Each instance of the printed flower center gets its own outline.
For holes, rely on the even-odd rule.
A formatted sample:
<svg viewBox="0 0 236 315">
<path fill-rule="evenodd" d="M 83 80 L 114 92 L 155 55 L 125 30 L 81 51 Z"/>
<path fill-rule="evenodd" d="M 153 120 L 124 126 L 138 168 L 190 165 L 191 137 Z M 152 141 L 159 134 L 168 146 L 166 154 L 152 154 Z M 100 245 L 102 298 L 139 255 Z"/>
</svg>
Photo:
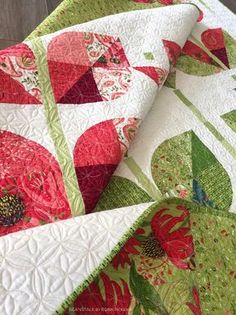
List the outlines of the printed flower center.
<svg viewBox="0 0 236 315">
<path fill-rule="evenodd" d="M 17 223 L 23 216 L 24 210 L 25 208 L 22 199 L 16 196 L 7 194 L 0 198 L 0 225 L 5 226 L 11 226 Z"/>
<path fill-rule="evenodd" d="M 142 243 L 142 254 L 148 257 L 157 259 L 165 256 L 165 252 L 161 246 L 160 242 L 157 240 L 153 234 L 150 234 L 147 240 Z"/>
</svg>

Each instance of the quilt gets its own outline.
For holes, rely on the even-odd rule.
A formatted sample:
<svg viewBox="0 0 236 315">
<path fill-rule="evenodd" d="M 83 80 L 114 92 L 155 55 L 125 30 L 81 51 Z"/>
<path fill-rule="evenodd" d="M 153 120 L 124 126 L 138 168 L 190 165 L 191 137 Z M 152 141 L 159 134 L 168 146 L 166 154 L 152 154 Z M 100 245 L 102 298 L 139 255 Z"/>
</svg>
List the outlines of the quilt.
<svg viewBox="0 0 236 315">
<path fill-rule="evenodd" d="M 173 314 L 217 314 L 232 315 L 236 313 L 236 245 L 235 241 L 236 185 L 236 68 L 236 17 L 216 0 L 186 2 L 178 0 L 95 0 L 65 0 L 24 42 L 0 52 L 0 301 L 0 314 L 66 314 L 130 314 L 134 315 Z"/>
</svg>

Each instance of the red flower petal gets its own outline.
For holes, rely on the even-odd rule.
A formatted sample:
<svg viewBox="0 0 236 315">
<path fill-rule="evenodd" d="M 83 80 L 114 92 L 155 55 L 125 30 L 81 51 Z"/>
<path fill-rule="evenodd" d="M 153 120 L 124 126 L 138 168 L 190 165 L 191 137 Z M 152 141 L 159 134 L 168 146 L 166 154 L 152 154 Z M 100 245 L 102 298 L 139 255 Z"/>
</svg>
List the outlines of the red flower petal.
<svg viewBox="0 0 236 315">
<path fill-rule="evenodd" d="M 1 131 L 0 134 L 0 198 L 6 194 L 15 195 L 20 197 L 24 204 L 24 217 L 17 223 L 13 226 L 6 227 L 1 225 L 0 230 L 0 234 L 3 235 L 14 231 L 23 229 L 34 226 L 39 225 L 41 220 L 45 221 L 44 223 L 52 222 L 59 219 L 65 219 L 71 217 L 71 213 L 66 196 L 61 171 L 58 163 L 54 157 L 45 148 L 38 144 L 21 136 L 12 133 L 7 131 Z"/>
<path fill-rule="evenodd" d="M 113 173 L 127 150 L 130 142 L 133 138 L 140 120 L 133 118 L 116 118 L 118 119 L 104 121 L 93 126 L 87 130 L 81 135 L 76 144 L 74 150 L 74 162 L 78 181 L 85 205 L 86 213 L 90 213 L 95 207 L 99 199 L 101 194 L 107 185 Z"/>
<path fill-rule="evenodd" d="M 113 267 L 117 270 L 120 265 L 123 269 L 126 263 L 130 265 L 131 263 L 129 255 L 132 254 L 139 254 L 139 252 L 135 247 L 135 246 L 139 246 L 142 243 L 136 239 L 134 234 L 134 236 L 129 238 L 125 244 L 121 249 L 119 253 L 113 258 L 112 263 Z M 144 229 L 138 228 L 135 233 L 137 235 L 144 234 Z"/>
<path fill-rule="evenodd" d="M 201 311 L 200 299 L 198 291 L 196 288 L 197 287 L 193 287 L 192 292 L 195 303 L 195 304 L 188 302 L 186 304 L 192 312 L 195 315 L 200 315 L 202 314 Z"/>
<path fill-rule="evenodd" d="M 190 41 L 187 41 L 184 46 L 182 52 L 187 55 L 202 62 L 210 64 L 212 61 L 212 59 L 208 56 L 206 52 L 204 51 L 198 46 L 194 43 Z"/>
<path fill-rule="evenodd" d="M 73 307 L 75 314 L 87 314 L 91 313 L 98 315 L 106 315 L 108 309 L 112 310 L 111 315 L 122 315 L 127 314 L 131 301 L 131 295 L 127 284 L 125 281 L 121 280 L 122 285 L 110 279 L 108 275 L 102 272 L 99 276 L 103 283 L 105 290 L 105 297 L 103 298 L 99 287 L 98 282 L 92 282 L 89 287 L 85 290 L 79 295 L 74 303 Z"/>
<path fill-rule="evenodd" d="M 173 4 L 173 0 L 158 0 L 158 2 L 165 5 L 169 5 Z"/>
<path fill-rule="evenodd" d="M 218 29 L 209 29 L 203 32 L 201 36 L 201 39 L 204 45 L 210 50 L 215 50 L 220 49 L 225 47 L 224 38 L 223 32 L 221 28 L 216 28 Z"/>
<path fill-rule="evenodd" d="M 108 305 L 114 305 L 115 303 L 115 296 L 113 287 L 112 282 L 109 278 L 105 273 L 101 273 L 101 277 L 103 281 L 105 289 L 105 300 Z"/>
<path fill-rule="evenodd" d="M 172 41 L 167 40 L 163 40 L 164 47 L 168 56 L 169 59 L 171 64 L 175 65 L 179 56 L 181 52 L 181 47 L 176 43 Z"/>
<path fill-rule="evenodd" d="M 118 137 L 117 132 L 112 120 L 108 120 L 97 124 L 86 130 L 84 134 L 79 138 L 75 146 L 74 151 L 74 159 L 75 167 L 82 166 L 94 165 L 107 164 L 117 165 L 120 161 L 122 153 L 121 152 L 120 143 Z"/>
<path fill-rule="evenodd" d="M 196 303 L 196 305 L 200 305 L 200 299 L 198 291 L 196 287 L 194 287 L 192 291 L 194 299 Z"/>
<path fill-rule="evenodd" d="M 162 209 L 157 212 L 152 219 L 151 223 L 151 227 L 154 235 L 167 255 L 170 260 L 179 268 L 184 269 L 188 269 L 188 258 L 192 256 L 194 251 L 193 244 L 193 239 L 190 233 L 190 225 L 187 219 L 189 215 L 188 211 L 185 207 L 181 206 L 176 206 L 176 210 L 180 212 L 180 216 L 174 216 L 168 213 L 169 209 L 167 208 Z M 179 223 L 183 223 L 180 226 Z M 182 225 L 186 225 L 183 227 Z"/>
<path fill-rule="evenodd" d="M 176 262 L 178 262 L 186 268 L 188 268 L 188 263 L 187 258 L 191 257 L 193 253 L 192 237 L 186 239 L 180 240 L 166 241 L 162 246 L 170 260 L 174 261 L 177 266 Z"/>
<path fill-rule="evenodd" d="M 199 14 L 199 18 L 198 16 L 197 22 L 201 22 L 203 20 L 204 16 L 204 15 L 203 11 L 199 9 L 200 13 Z"/>
</svg>

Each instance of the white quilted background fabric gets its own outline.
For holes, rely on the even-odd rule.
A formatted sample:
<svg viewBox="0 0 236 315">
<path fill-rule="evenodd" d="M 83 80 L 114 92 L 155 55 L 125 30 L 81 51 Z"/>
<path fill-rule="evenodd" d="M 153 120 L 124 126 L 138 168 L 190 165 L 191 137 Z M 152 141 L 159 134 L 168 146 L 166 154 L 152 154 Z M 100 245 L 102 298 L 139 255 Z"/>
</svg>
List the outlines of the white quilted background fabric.
<svg viewBox="0 0 236 315">
<path fill-rule="evenodd" d="M 0 262 L 1 266 L 0 273 L 1 282 L 0 287 L 0 314 L 14 315 L 51 314 L 63 301 L 67 296 L 73 292 L 94 270 L 103 260 L 117 244 L 121 238 L 134 223 L 135 221 L 152 203 L 125 208 L 121 208 L 114 211 L 105 211 L 75 218 L 44 226 L 15 233 L 5 237 L 0 238 Z"/>
</svg>

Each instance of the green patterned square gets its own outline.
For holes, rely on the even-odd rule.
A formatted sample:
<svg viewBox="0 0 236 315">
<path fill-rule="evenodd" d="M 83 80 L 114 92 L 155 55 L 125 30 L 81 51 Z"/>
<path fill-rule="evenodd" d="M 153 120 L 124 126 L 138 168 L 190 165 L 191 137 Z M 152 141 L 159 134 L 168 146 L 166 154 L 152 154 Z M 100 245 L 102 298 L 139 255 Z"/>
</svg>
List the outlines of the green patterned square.
<svg viewBox="0 0 236 315">
<path fill-rule="evenodd" d="M 146 52 L 144 53 L 145 59 L 150 60 L 154 60 L 155 59 L 153 54 L 151 53 L 153 52 Z"/>
</svg>

